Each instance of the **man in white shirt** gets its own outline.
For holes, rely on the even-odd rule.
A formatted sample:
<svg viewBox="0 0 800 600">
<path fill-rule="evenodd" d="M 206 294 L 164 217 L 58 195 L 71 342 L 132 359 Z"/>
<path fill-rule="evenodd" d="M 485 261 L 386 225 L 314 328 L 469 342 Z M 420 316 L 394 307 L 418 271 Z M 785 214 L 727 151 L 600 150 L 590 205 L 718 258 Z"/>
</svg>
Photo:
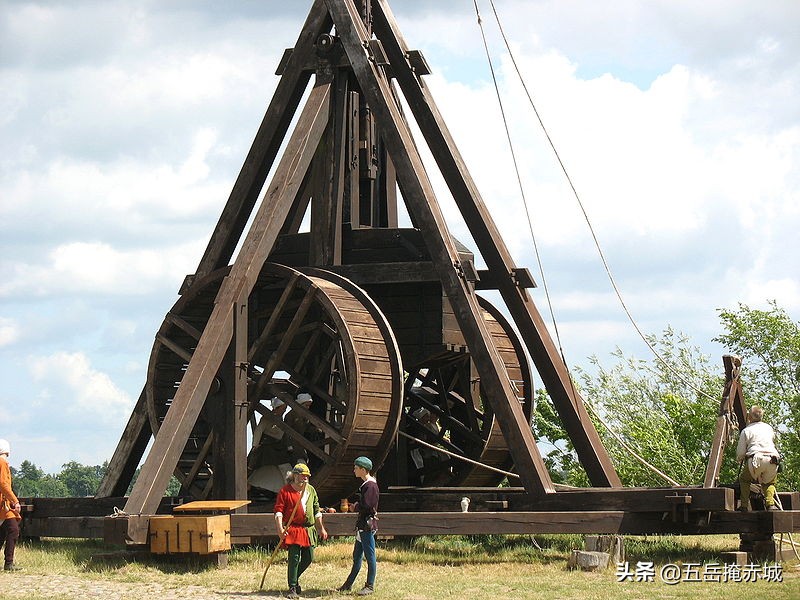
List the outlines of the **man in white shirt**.
<svg viewBox="0 0 800 600">
<path fill-rule="evenodd" d="M 741 505 L 740 510 L 745 511 L 750 510 L 750 485 L 754 482 L 761 484 L 767 510 L 776 510 L 775 501 L 775 483 L 780 455 L 775 445 L 775 433 L 772 427 L 763 421 L 763 408 L 753 405 L 748 412 L 748 425 L 741 431 L 737 448 L 737 461 L 743 462 L 740 477 Z"/>
</svg>

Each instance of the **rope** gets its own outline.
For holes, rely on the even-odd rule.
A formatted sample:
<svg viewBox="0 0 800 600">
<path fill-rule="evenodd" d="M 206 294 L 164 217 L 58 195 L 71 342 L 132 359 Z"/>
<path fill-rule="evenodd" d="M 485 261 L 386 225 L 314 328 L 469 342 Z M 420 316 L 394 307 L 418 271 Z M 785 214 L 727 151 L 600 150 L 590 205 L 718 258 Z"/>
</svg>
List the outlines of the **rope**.
<svg viewBox="0 0 800 600">
<path fill-rule="evenodd" d="M 398 434 L 402 436 L 438 452 L 485 469 L 505 475 L 509 477 L 519 478 L 520 476 L 514 473 L 502 470 L 451 452 L 412 436 L 402 431 L 398 430 Z"/>
<path fill-rule="evenodd" d="M 548 285 L 531 219 L 531 209 L 527 201 L 515 151 L 511 136 L 508 122 L 487 40 L 477 0 L 473 0 L 476 12 L 477 21 L 479 26 L 488 64 L 493 82 L 513 164 L 521 198 L 525 209 L 525 213 L 537 263 L 548 308 L 562 360 L 566 364 L 559 331 L 553 307 Z M 573 393 L 572 402 L 577 402 Z"/>
<path fill-rule="evenodd" d="M 511 48 L 501 22 L 493 0 L 489 0 L 499 29 L 510 58 L 530 104 L 549 144 L 567 181 L 583 215 L 608 278 L 611 284 L 616 296 L 628 319 L 640 337 L 659 362 L 669 371 L 696 393 L 716 402 L 716 399 L 694 385 L 686 379 L 667 362 L 647 338 L 635 321 L 623 298 L 615 279 L 613 276 L 590 219 L 578 192 L 534 103 Z M 473 0 L 477 11 L 477 0 Z M 484 37 L 484 45 L 486 45 L 485 36 Z M 483 29 L 481 24 L 481 30 L 483 35 Z M 479 24 L 481 23 L 479 15 Z"/>
<path fill-rule="evenodd" d="M 590 403 L 586 402 L 586 405 L 592 413 L 617 441 L 627 451 L 642 464 L 650 470 L 658 475 L 675 487 L 685 487 L 673 479 L 648 462 L 631 448 L 627 444 L 616 432 L 615 433 L 603 418 L 594 410 Z"/>
<path fill-rule="evenodd" d="M 477 0 L 473 0 L 477 18 L 505 130 L 522 199 L 525 209 L 528 225 L 539 269 L 560 355 L 564 364 L 568 364 L 565 355 L 554 313 L 551 298 L 530 216 L 530 211 L 521 178 L 501 95 L 489 49 Z M 489 0 L 501 34 L 515 69 L 531 106 L 568 182 L 585 218 L 611 283 L 629 319 L 647 345 L 666 367 L 672 369 L 659 355 L 638 327 L 624 302 L 612 275 L 593 228 L 575 187 L 534 103 L 531 95 L 519 69 L 493 1 Z M 675 486 L 680 487 L 680 484 L 648 462 L 626 444 L 622 438 L 608 425 L 590 405 L 586 403 L 594 415 L 620 444 L 626 450 L 647 468 Z M 569 382 L 572 390 L 571 399 L 576 406 L 578 396 L 573 380 L 569 376 Z M 711 398 L 701 390 L 695 388 L 687 382 L 688 385 L 700 393 Z M 685 382 L 681 376 L 673 371 L 678 378 Z"/>
</svg>

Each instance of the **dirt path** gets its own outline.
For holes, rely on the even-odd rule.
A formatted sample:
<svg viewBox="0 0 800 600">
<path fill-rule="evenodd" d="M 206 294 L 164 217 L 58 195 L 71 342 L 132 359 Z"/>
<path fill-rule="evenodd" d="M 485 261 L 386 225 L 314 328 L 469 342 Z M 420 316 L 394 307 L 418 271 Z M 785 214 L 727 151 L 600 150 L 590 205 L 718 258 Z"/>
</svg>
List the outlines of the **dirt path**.
<svg viewBox="0 0 800 600">
<path fill-rule="evenodd" d="M 60 598 L 74 600 L 202 600 L 241 599 L 249 598 L 266 600 L 283 597 L 280 593 L 275 591 L 235 591 L 229 592 L 213 591 L 201 586 L 183 585 L 166 585 L 156 582 L 150 583 L 115 581 L 96 579 L 87 579 L 65 575 L 43 576 L 16 573 L 12 575 L 0 573 L 0 598 L 11 600 L 18 598 L 28 598 L 35 594 L 45 598 Z"/>
</svg>

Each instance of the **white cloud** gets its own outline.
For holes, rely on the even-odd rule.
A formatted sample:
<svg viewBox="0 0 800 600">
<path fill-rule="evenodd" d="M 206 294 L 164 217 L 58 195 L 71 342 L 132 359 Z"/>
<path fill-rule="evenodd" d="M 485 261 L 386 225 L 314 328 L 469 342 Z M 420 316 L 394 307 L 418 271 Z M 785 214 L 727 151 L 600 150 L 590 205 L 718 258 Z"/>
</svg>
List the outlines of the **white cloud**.
<svg viewBox="0 0 800 600">
<path fill-rule="evenodd" d="M 29 358 L 30 371 L 35 383 L 39 387 L 38 402 L 44 412 L 65 410 L 74 419 L 79 418 L 82 425 L 115 423 L 127 415 L 133 406 L 131 397 L 117 387 L 108 375 L 93 368 L 88 357 L 80 352 L 57 352 L 47 356 L 34 356 Z"/>
<path fill-rule="evenodd" d="M 206 4 L 116 2 L 5 4 L 0 9 L 0 253 L 0 372 L 17 404 L 31 407 L 18 421 L 22 440 L 35 440 L 58 460 L 110 455 L 120 425 L 141 387 L 149 343 L 185 274 L 193 271 L 239 171 L 277 80 L 272 74 L 284 47 L 293 45 L 309 3 L 236 3 L 223 9 Z M 742 301 L 759 306 L 772 297 L 790 311 L 800 311 L 797 229 L 800 224 L 800 70 L 797 25 L 800 2 L 779 0 L 766 11 L 745 0 L 626 2 L 591 5 L 573 0 L 500 0 L 496 3 L 535 102 L 577 187 L 627 303 L 647 334 L 670 324 L 705 343 L 714 335 L 716 308 Z M 578 207 L 517 82 L 486 7 L 482 5 L 533 220 L 568 357 L 577 364 L 590 354 L 603 355 L 636 337 L 615 300 Z M 527 223 L 471 5 L 398 0 L 392 3 L 408 44 L 423 51 L 434 72 L 425 78 L 513 257 L 539 280 Z M 86 438 L 94 454 L 65 441 L 78 427 L 77 412 L 100 407 L 106 441 Z M 61 432 L 44 435 L 39 423 L 59 402 L 68 408 Z M 454 235 L 475 249 L 443 191 L 441 200 Z M 97 369 L 103 352 L 112 361 L 114 380 Z M 19 365 L 26 355 L 42 357 L 32 372 Z M 542 288 L 532 291 L 541 313 L 547 313 Z M 132 340 L 143 353 L 116 346 L 116 339 Z M 431 162 L 427 165 L 439 192 L 445 189 Z"/>
<path fill-rule="evenodd" d="M 11 345 L 19 339 L 20 335 L 19 326 L 14 320 L 0 317 L 0 347 Z"/>
<path fill-rule="evenodd" d="M 83 242 L 73 242 L 58 247 L 53 250 L 44 264 L 29 265 L 21 264 L 15 265 L 7 280 L 0 282 L 0 297 L 27 295 L 43 297 L 73 294 L 132 296 L 152 294 L 156 289 L 168 289 L 177 287 L 175 283 L 192 269 L 201 248 L 197 242 L 180 246 L 156 248 L 118 249 L 107 243 Z"/>
</svg>

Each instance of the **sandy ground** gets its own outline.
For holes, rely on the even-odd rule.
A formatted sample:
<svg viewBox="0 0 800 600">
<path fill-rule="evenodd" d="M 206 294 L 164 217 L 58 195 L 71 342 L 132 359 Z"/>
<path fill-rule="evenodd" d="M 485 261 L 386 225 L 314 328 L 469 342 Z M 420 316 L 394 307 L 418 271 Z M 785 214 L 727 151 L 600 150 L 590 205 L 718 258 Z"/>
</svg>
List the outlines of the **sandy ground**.
<svg viewBox="0 0 800 600">
<path fill-rule="evenodd" d="M 238 599 L 250 598 L 261 599 L 283 598 L 282 592 L 274 590 L 257 591 L 217 592 L 198 586 L 167 586 L 157 583 L 127 582 L 116 582 L 97 580 L 89 580 L 67 575 L 57 575 L 49 576 L 18 573 L 13 574 L 0 572 L 0 598 L 9 600 L 39 596 L 45 598 L 61 598 L 73 600 L 203 600 Z M 325 594 L 309 590 L 310 593 L 304 593 L 304 597 L 317 597 Z"/>
</svg>

